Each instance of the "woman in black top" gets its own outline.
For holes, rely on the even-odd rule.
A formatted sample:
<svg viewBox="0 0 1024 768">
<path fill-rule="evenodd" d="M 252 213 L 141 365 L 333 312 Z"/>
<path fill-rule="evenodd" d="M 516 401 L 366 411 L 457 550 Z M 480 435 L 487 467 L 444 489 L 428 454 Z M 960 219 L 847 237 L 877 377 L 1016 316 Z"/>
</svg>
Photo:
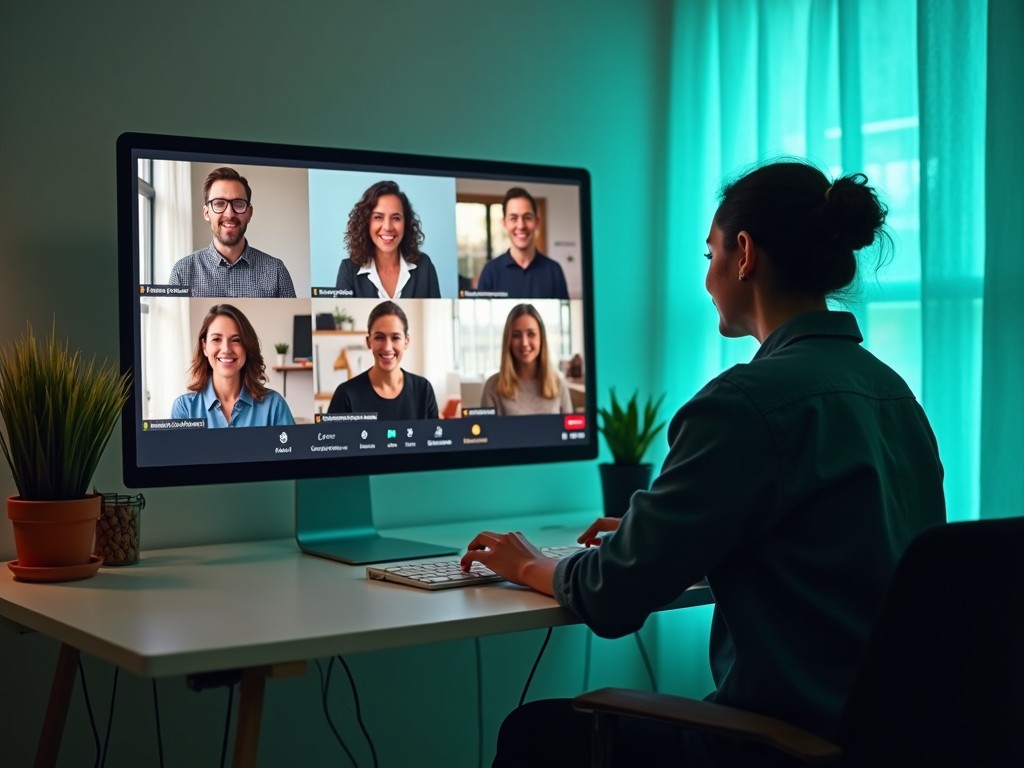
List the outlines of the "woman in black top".
<svg viewBox="0 0 1024 768">
<path fill-rule="evenodd" d="M 359 298 L 440 298 L 439 282 L 435 268 L 428 256 L 419 250 L 424 239 L 419 220 L 406 196 L 394 181 L 380 181 L 368 188 L 350 213 L 345 239 L 349 257 L 341 261 L 335 287 L 353 291 L 353 296 Z"/>
<path fill-rule="evenodd" d="M 399 366 L 409 343 L 408 320 L 403 310 L 393 301 L 384 301 L 371 311 L 368 322 L 367 346 L 373 353 L 374 362 L 371 368 L 338 386 L 328 407 L 328 413 L 376 413 L 378 420 L 405 420 L 438 418 L 438 407 L 432 386 L 426 378 L 407 372 Z"/>
</svg>

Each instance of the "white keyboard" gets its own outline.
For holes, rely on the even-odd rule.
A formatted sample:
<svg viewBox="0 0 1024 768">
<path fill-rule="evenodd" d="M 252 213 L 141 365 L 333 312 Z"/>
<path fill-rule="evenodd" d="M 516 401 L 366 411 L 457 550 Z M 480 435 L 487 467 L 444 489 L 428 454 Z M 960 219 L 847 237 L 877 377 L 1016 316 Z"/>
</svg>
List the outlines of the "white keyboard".
<svg viewBox="0 0 1024 768">
<path fill-rule="evenodd" d="M 426 560 L 389 566 L 367 566 L 366 574 L 368 579 L 387 581 L 425 589 L 434 590 L 483 584 L 504 580 L 500 576 L 479 563 L 473 563 L 471 571 L 462 571 L 459 560 Z M 580 545 L 555 547 L 543 547 L 539 549 L 545 556 L 559 560 L 583 549 Z"/>
</svg>

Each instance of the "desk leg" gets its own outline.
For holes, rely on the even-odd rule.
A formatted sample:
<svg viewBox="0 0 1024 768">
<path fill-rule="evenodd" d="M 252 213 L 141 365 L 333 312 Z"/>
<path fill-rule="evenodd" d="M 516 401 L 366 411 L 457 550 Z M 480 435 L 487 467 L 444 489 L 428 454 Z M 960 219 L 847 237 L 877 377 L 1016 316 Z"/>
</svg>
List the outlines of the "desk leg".
<svg viewBox="0 0 1024 768">
<path fill-rule="evenodd" d="M 263 701 L 266 679 L 265 668 L 246 668 L 242 674 L 240 686 L 240 697 L 233 768 L 250 768 L 256 764 Z"/>
<path fill-rule="evenodd" d="M 37 749 L 34 765 L 38 768 L 53 768 L 56 764 L 65 725 L 71 697 L 75 684 L 75 677 L 80 656 L 80 651 L 72 646 L 62 643 L 51 687 L 50 695 Z"/>
<path fill-rule="evenodd" d="M 306 668 L 306 661 L 247 668 L 242 671 L 240 687 L 240 697 L 233 767 L 238 768 L 256 768 L 263 702 L 267 678 L 288 676 L 305 674 Z"/>
</svg>

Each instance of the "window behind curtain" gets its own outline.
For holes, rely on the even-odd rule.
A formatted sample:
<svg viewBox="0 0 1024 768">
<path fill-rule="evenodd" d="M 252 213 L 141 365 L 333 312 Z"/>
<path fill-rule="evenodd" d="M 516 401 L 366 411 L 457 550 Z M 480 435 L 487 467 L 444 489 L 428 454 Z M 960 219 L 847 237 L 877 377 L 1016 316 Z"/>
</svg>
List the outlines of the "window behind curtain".
<svg viewBox="0 0 1024 768">
<path fill-rule="evenodd" d="M 857 315 L 868 348 L 900 373 L 921 400 L 935 429 L 945 469 L 949 519 L 978 518 L 982 307 L 984 284 L 984 157 L 986 0 L 952 0 L 944 4 L 903 0 L 713 0 L 697 3 L 678 0 L 674 6 L 668 183 L 672 230 L 695 258 L 667 264 L 672 293 L 654 297 L 655 311 L 663 313 L 670 327 L 693 328 L 692 335 L 681 337 L 683 358 L 703 365 L 655 367 L 665 389 L 678 403 L 693 394 L 702 382 L 732 364 L 749 360 L 757 342 L 720 339 L 703 290 L 703 268 L 695 259 L 717 204 L 714 194 L 724 182 L 758 162 L 785 156 L 803 156 L 833 176 L 863 171 L 889 207 L 888 225 L 893 238 L 892 260 L 878 270 L 864 269 L 848 310 Z"/>
</svg>

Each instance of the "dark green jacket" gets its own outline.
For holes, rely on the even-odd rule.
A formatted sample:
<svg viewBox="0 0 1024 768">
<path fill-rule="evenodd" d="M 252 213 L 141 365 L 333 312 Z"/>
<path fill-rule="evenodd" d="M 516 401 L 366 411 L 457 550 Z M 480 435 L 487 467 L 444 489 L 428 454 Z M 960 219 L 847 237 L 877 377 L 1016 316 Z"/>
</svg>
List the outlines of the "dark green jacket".
<svg viewBox="0 0 1024 768">
<path fill-rule="evenodd" d="M 635 494 L 619 530 L 600 547 L 559 563 L 555 578 L 556 597 L 602 636 L 621 636 L 639 628 L 651 612 L 666 604 L 688 586 L 706 576 L 716 600 L 710 645 L 711 667 L 717 690 L 708 698 L 787 719 L 832 737 L 867 635 L 897 561 L 912 537 L 925 527 L 946 521 L 941 468 L 936 442 L 924 412 L 902 378 L 866 350 L 854 317 L 845 312 L 816 312 L 797 317 L 772 332 L 749 364 L 737 365 L 715 378 L 677 412 L 669 427 L 670 452 L 650 491 Z"/>
</svg>

